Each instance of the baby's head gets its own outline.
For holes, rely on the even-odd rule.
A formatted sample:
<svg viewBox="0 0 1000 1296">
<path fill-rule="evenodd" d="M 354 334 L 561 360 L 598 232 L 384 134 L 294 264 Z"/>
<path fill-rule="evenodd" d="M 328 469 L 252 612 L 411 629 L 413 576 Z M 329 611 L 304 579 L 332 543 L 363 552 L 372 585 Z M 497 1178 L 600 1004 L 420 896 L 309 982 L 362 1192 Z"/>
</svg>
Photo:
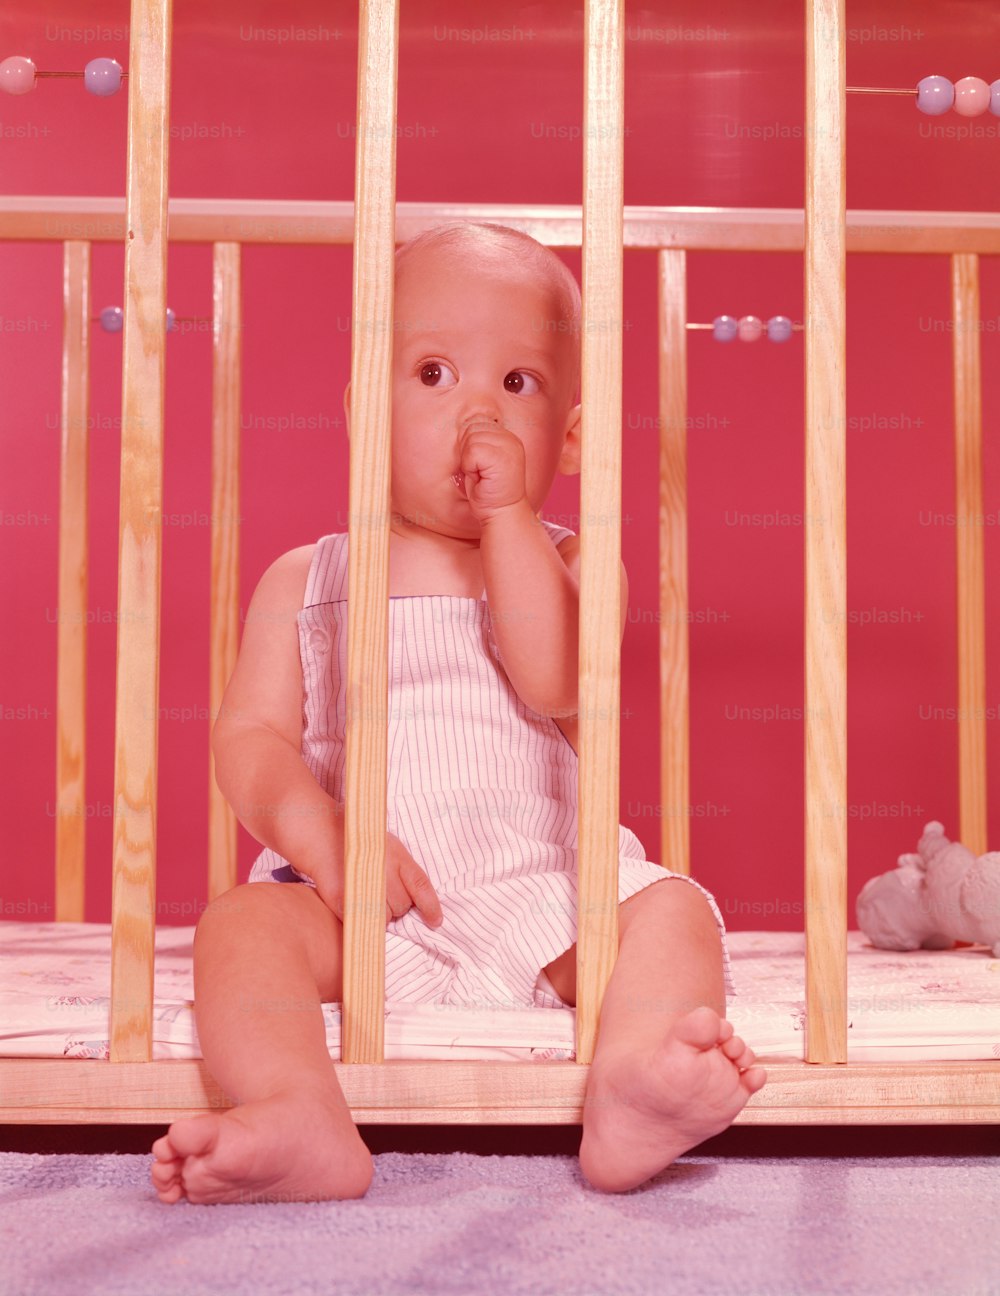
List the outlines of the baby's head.
<svg viewBox="0 0 1000 1296">
<path fill-rule="evenodd" d="M 556 254 L 526 234 L 501 225 L 459 222 L 434 227 L 403 244 L 396 250 L 392 400 L 392 506 L 406 522 L 456 537 L 471 539 L 479 528 L 453 478 L 466 428 L 491 420 L 520 439 L 524 448 L 526 493 L 534 512 L 541 510 L 557 471 L 574 474 L 580 470 L 580 289 L 573 275 Z M 345 411 L 349 412 L 349 393 L 345 392 Z"/>
</svg>

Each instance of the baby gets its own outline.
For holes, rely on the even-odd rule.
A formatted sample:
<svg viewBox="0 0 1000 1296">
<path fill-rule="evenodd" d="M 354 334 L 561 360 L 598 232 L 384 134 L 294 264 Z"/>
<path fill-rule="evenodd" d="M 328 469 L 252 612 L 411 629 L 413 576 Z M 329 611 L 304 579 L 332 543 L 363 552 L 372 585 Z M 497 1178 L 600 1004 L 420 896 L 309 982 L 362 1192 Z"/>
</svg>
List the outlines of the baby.
<svg viewBox="0 0 1000 1296">
<path fill-rule="evenodd" d="M 392 394 L 388 768 L 386 857 L 386 998 L 443 1003 L 575 1005 L 579 539 L 538 516 L 556 473 L 580 471 L 580 291 L 561 259 L 526 235 L 502 226 L 463 223 L 436 227 L 397 249 Z M 327 1046 L 321 1003 L 342 1001 L 347 534 L 341 532 L 283 555 L 263 574 L 248 610 L 240 655 L 211 736 L 218 782 L 242 824 L 265 846 L 248 881 L 210 903 L 198 924 L 193 953 L 198 1038 L 208 1070 L 237 1106 L 176 1121 L 154 1145 L 153 1185 L 164 1203 L 343 1199 L 364 1196 L 373 1178 L 373 1160 L 350 1116 Z M 619 826 L 619 955 L 606 992 L 585 1097 L 579 1166 L 590 1185 L 608 1192 L 633 1188 L 730 1124 L 767 1075 L 724 1017 L 730 978 L 723 923 L 714 899 L 695 882 L 649 861 L 635 834 Z M 623 634 L 629 593 L 623 568 L 619 614 Z M 350 427 L 350 384 L 343 405 Z"/>
</svg>

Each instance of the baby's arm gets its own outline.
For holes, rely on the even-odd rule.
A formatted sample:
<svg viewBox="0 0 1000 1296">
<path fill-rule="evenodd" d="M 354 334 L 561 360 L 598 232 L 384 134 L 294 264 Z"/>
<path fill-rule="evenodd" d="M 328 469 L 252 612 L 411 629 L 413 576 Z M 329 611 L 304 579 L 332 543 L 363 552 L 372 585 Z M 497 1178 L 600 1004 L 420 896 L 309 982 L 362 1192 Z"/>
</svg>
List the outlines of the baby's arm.
<svg viewBox="0 0 1000 1296">
<path fill-rule="evenodd" d="M 297 625 L 314 546 L 310 545 L 283 555 L 264 574 L 251 601 L 237 664 L 211 734 L 217 782 L 242 824 L 261 844 L 270 847 L 316 884 L 317 893 L 337 917 L 343 920 L 345 881 L 345 809 L 322 789 L 301 755 L 303 684 Z M 439 925 L 443 917 L 438 897 L 426 873 L 399 839 L 387 832 L 386 861 L 386 922 L 404 914 L 415 904 L 429 924 Z"/>
<path fill-rule="evenodd" d="M 288 552 L 270 566 L 261 578 L 248 609 L 239 656 L 211 734 L 217 783 L 243 826 L 264 845 L 279 853 L 325 892 L 327 878 L 334 879 L 343 867 L 343 808 L 322 789 L 301 756 L 303 684 L 296 617 L 303 603 L 313 544 Z"/>
<path fill-rule="evenodd" d="M 542 715 L 574 715 L 578 709 L 579 536 L 569 537 L 556 549 L 544 527 L 525 501 L 524 506 L 508 509 L 483 524 L 480 542 L 481 561 L 495 635 L 510 682 L 526 705 Z M 628 605 L 628 579 L 623 564 L 620 575 L 620 635 L 624 636 Z"/>
</svg>

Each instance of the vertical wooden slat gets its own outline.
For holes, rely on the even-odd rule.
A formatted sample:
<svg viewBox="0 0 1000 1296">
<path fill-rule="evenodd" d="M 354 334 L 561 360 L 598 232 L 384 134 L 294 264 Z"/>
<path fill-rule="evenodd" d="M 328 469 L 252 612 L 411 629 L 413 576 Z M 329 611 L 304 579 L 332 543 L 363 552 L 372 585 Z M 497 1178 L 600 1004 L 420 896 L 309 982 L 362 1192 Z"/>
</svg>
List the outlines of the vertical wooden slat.
<svg viewBox="0 0 1000 1296">
<path fill-rule="evenodd" d="M 846 358 L 845 0 L 806 0 L 805 365 L 805 903 L 807 1062 L 842 1063 L 847 1061 L 846 979 L 847 881 L 846 663 Z"/>
<path fill-rule="evenodd" d="M 660 486 L 659 514 L 660 596 L 660 714 L 661 864 L 675 872 L 690 875 L 690 828 L 689 627 L 687 477 L 687 354 L 686 253 L 684 249 L 658 250 Z"/>
<path fill-rule="evenodd" d="M 211 586 L 210 609 L 210 726 L 218 715 L 228 680 L 235 667 L 239 647 L 240 481 L 241 324 L 240 244 L 228 242 L 213 245 L 213 368 Z M 208 895 L 209 901 L 237 885 L 237 818 L 216 783 L 214 755 L 209 749 L 209 808 Z"/>
<path fill-rule="evenodd" d="M 63 351 L 62 355 L 57 662 L 57 702 L 55 888 L 55 921 L 84 921 L 86 813 L 85 804 L 86 642 L 88 582 L 88 449 L 90 242 L 68 241 L 64 245 L 63 282 Z"/>
<path fill-rule="evenodd" d="M 154 954 L 159 646 L 165 342 L 169 82 L 172 0 L 132 0 L 130 24 L 120 519 L 114 787 L 110 1061 L 150 1061 Z"/>
<path fill-rule="evenodd" d="M 977 254 L 952 254 L 951 265 L 954 330 L 953 345 L 955 422 L 957 607 L 959 735 L 960 840 L 977 855 L 987 852 L 985 605 L 983 513 L 979 261 Z"/>
<path fill-rule="evenodd" d="M 576 1062 L 590 1063 L 596 1044 L 600 1007 L 618 952 L 618 854 L 620 750 L 620 637 L 618 620 L 604 616 L 601 609 L 620 607 L 621 533 L 623 238 L 624 0 L 587 0 L 585 11 L 585 60 L 583 153 L 582 432 L 580 565 L 578 845 L 579 853 L 576 1038 Z M 593 518 L 616 519 L 612 525 L 592 523 Z"/>
<path fill-rule="evenodd" d="M 399 0 L 360 0 L 351 374 L 351 435 L 349 465 L 347 702 L 345 798 L 345 884 L 342 1061 L 364 1063 L 384 1061 L 385 857 L 387 822 L 388 620 L 392 328 L 394 296 L 396 92 Z M 371 321 L 385 321 L 389 327 L 371 328 Z"/>
</svg>

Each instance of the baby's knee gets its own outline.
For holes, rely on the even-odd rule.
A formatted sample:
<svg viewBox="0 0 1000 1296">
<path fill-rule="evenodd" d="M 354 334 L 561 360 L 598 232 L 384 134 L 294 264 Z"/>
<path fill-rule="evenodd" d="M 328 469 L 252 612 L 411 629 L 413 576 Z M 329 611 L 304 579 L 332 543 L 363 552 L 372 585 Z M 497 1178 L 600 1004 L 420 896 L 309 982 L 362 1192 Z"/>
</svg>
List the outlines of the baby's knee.
<svg viewBox="0 0 1000 1296">
<path fill-rule="evenodd" d="M 674 878 L 668 881 L 665 888 L 672 903 L 673 922 L 683 925 L 685 931 L 698 937 L 706 946 L 717 952 L 721 947 L 724 929 L 710 898 L 698 885 L 690 880 Z"/>
<path fill-rule="evenodd" d="M 233 887 L 210 900 L 200 916 L 197 926 L 196 933 L 204 927 L 212 926 L 219 920 L 238 912 L 242 909 L 243 902 L 241 893 L 247 889 L 246 884 Z"/>
<path fill-rule="evenodd" d="M 661 920 L 665 917 L 689 924 L 703 924 L 716 930 L 717 923 L 711 904 L 704 892 L 695 884 L 682 875 L 678 875 L 657 881 L 630 897 L 622 903 L 621 912 L 623 916 L 630 910 L 650 914 L 654 920 Z"/>
<path fill-rule="evenodd" d="M 278 920 L 278 915 L 288 907 L 277 893 L 287 889 L 279 884 L 245 883 L 231 888 L 212 899 L 201 915 L 195 933 L 195 940 L 202 939 L 210 932 L 235 928 L 241 930 L 272 924 Z"/>
</svg>

